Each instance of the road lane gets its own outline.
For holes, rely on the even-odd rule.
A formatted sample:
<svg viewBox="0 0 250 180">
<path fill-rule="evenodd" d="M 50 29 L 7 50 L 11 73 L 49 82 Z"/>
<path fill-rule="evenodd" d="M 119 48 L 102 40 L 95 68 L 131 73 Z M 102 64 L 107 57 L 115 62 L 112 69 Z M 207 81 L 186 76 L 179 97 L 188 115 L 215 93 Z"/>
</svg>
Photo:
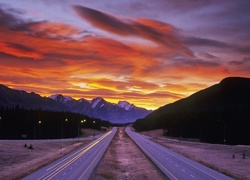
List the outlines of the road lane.
<svg viewBox="0 0 250 180">
<path fill-rule="evenodd" d="M 46 166 L 22 179 L 25 180 L 33 180 L 38 179 L 36 180 L 58 179 L 62 180 L 65 179 L 88 179 L 99 162 L 114 136 L 118 128 L 113 128 L 113 129 L 94 141 L 85 146 L 81 147 L 69 154 Z"/>
<path fill-rule="evenodd" d="M 126 128 L 125 130 L 127 133 L 142 150 L 159 168 L 165 175 L 171 179 L 209 179 L 224 180 L 228 180 L 233 179 L 209 168 L 205 166 L 187 158 L 176 153 L 148 139 L 150 138 L 144 135 L 131 131 L 130 128 Z"/>
</svg>

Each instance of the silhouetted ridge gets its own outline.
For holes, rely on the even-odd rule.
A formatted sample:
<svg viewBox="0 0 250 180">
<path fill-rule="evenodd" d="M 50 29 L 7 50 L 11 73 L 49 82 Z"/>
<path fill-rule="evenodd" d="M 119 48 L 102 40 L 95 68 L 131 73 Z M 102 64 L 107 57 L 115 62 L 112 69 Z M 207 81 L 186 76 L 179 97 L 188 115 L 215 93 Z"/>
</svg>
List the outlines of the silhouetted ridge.
<svg viewBox="0 0 250 180">
<path fill-rule="evenodd" d="M 3 85 L 0 85 L 0 107 L 13 107 L 18 106 L 24 109 L 40 109 L 54 111 L 67 111 L 84 114 L 90 117 L 94 117 L 100 119 L 108 120 L 111 122 L 124 124 L 122 123 L 134 122 L 136 119 L 144 117 L 150 113 L 151 111 L 143 108 L 137 107 L 127 102 L 125 102 L 119 104 L 111 103 L 106 101 L 101 97 L 94 98 L 90 101 L 83 99 L 76 100 L 69 96 L 64 96 L 60 94 L 51 95 L 49 98 L 45 97 L 41 97 L 41 96 L 32 92 L 28 93 L 24 91 L 11 89 Z"/>
<path fill-rule="evenodd" d="M 231 144 L 250 144 L 250 140 L 245 137 L 250 137 L 250 78 L 234 77 L 229 77 L 224 79 L 219 83 L 195 93 L 188 97 L 167 105 L 163 106 L 151 113 L 143 119 L 139 119 L 134 123 L 134 127 L 139 131 L 159 128 L 163 128 L 167 130 L 166 135 L 179 137 L 198 138 L 205 142 L 222 143 L 223 141 L 224 128 L 226 128 L 226 134 L 227 138 L 226 143 Z"/>
</svg>

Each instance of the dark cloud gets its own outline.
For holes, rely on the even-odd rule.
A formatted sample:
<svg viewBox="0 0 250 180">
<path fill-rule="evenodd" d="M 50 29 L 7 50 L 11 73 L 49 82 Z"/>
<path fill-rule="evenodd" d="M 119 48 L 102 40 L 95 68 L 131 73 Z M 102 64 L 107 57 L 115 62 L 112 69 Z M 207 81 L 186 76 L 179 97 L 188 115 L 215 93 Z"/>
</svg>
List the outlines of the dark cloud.
<svg viewBox="0 0 250 180">
<path fill-rule="evenodd" d="M 0 27 L 8 28 L 9 29 L 15 31 L 29 31 L 31 30 L 27 27 L 33 22 L 27 22 L 20 17 L 21 14 L 23 14 L 23 12 L 16 9 L 10 8 L 6 8 L 5 6 L 1 5 L 0 6 Z"/>
<path fill-rule="evenodd" d="M 199 66 L 200 67 L 217 67 L 222 65 L 218 62 L 212 61 L 208 61 L 201 59 L 176 59 L 174 63 L 177 66 L 192 67 L 194 68 Z"/>
<path fill-rule="evenodd" d="M 218 3 L 218 1 L 214 0 L 184 0 L 186 1 L 180 0 L 159 0 L 161 1 L 155 2 L 163 8 L 168 9 L 169 11 L 177 13 L 197 10 L 198 8 L 207 7 L 213 5 L 214 3 Z M 220 3 L 222 3 L 224 2 L 228 0 L 221 0 Z"/>
<path fill-rule="evenodd" d="M 7 11 L 3 9 L 2 5 L 0 5 L 0 26 L 6 27 L 12 29 L 19 25 L 21 23 L 22 23 L 20 19 L 19 19 L 13 15 L 7 12 L 5 12 Z"/>
<path fill-rule="evenodd" d="M 0 41 L 0 52 L 4 52 L 3 53 L 19 57 L 24 57 L 33 59 L 37 60 L 42 58 L 42 54 L 38 51 L 34 49 L 27 46 L 23 45 L 17 43 L 3 42 Z"/>
<path fill-rule="evenodd" d="M 200 55 L 200 56 L 207 59 L 217 59 L 219 58 L 215 56 L 210 53 L 204 52 L 198 54 Z"/>
<path fill-rule="evenodd" d="M 245 57 L 241 60 L 237 61 L 231 61 L 230 60 L 229 65 L 239 66 L 244 65 L 242 66 L 246 65 L 250 66 L 250 57 Z"/>
<path fill-rule="evenodd" d="M 0 27 L 3 27 L 8 29 L 12 31 L 19 31 L 24 32 L 33 36 L 36 36 L 42 38 L 46 38 L 58 40 L 64 39 L 65 40 L 72 40 L 71 34 L 72 35 L 89 35 L 89 32 L 83 31 L 67 24 L 61 23 L 55 23 L 47 21 L 39 21 L 37 22 L 25 20 L 20 17 L 20 15 L 23 12 L 16 9 L 4 7 L 0 5 Z"/>
<path fill-rule="evenodd" d="M 240 53 L 249 54 L 250 54 L 250 45 L 248 46 L 243 47 L 241 46 L 235 46 L 235 50 Z"/>
<path fill-rule="evenodd" d="M 243 59 L 236 61 L 238 60 L 228 62 L 229 67 L 230 66 L 237 71 L 243 74 L 243 75 L 240 76 L 249 76 L 250 68 L 250 57 L 244 57 Z"/>
<path fill-rule="evenodd" d="M 53 52 L 55 53 L 46 53 L 44 56 L 44 58 L 57 59 L 63 59 L 78 60 L 87 60 L 91 59 L 92 61 L 95 60 L 105 60 L 99 56 L 92 55 L 91 57 L 91 54 L 87 55 L 79 55 L 69 54 L 63 53 L 59 53 Z"/>
<path fill-rule="evenodd" d="M 12 48 L 17 49 L 15 50 L 20 50 L 21 51 L 30 53 L 31 52 L 37 52 L 38 54 L 38 51 L 37 50 L 27 46 L 15 43 L 13 43 L 5 42 L 5 44 Z"/>
<path fill-rule="evenodd" d="M 230 48 L 232 47 L 228 44 L 227 43 L 215 40 L 208 39 L 204 38 L 194 37 L 185 37 L 187 38 L 183 38 L 183 42 L 188 45 L 195 46 L 207 46 L 211 47 L 224 48 Z"/>
<path fill-rule="evenodd" d="M 101 28 L 102 29 L 112 32 L 116 34 L 123 35 L 128 35 L 135 34 L 137 33 L 133 27 L 119 19 L 115 17 L 99 11 L 85 7 L 81 6 L 73 6 L 73 7 L 79 15 L 89 22 L 93 25 Z"/>
<path fill-rule="evenodd" d="M 175 28 L 169 24 L 161 22 L 148 19 L 144 19 L 132 20 L 118 18 L 103 12 L 81 6 L 73 6 L 74 10 L 84 19 L 94 26 L 101 29 L 114 34 L 125 36 L 133 36 L 149 40 L 153 42 L 164 46 L 170 48 L 174 49 L 178 49 L 183 52 L 192 56 L 192 52 L 185 47 L 180 43 L 179 39 L 175 33 Z"/>
<path fill-rule="evenodd" d="M 203 38 L 195 37 L 186 37 L 182 39 L 183 43 L 189 46 L 194 46 L 203 47 L 201 46 L 216 48 L 220 48 L 225 50 L 229 50 L 235 52 L 247 54 L 250 54 L 250 45 L 248 45 L 244 46 L 236 44 L 231 44 L 224 42 L 216 40 Z"/>
</svg>

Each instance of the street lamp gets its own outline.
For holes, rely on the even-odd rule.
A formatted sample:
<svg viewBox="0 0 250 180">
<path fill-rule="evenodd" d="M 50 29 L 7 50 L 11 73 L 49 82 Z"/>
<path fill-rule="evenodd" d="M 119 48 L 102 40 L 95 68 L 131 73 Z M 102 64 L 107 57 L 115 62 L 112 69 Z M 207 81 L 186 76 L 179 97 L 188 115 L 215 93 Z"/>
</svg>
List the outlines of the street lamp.
<svg viewBox="0 0 250 180">
<path fill-rule="evenodd" d="M 226 144 L 226 127 L 225 120 L 222 120 L 223 126 L 223 143 Z M 218 122 L 221 122 L 219 119 Z"/>
<path fill-rule="evenodd" d="M 63 140 L 64 129 L 63 125 L 64 121 L 62 121 L 61 128 L 61 137 Z M 68 122 L 68 119 L 66 117 L 65 122 Z"/>
<path fill-rule="evenodd" d="M 34 139 L 36 139 L 36 131 L 37 121 L 35 121 L 34 124 Z M 39 124 L 41 124 L 43 122 L 39 120 L 38 123 Z"/>
<path fill-rule="evenodd" d="M 80 124 L 84 124 L 82 123 L 86 122 L 85 118 L 84 120 L 81 120 L 78 124 L 78 129 L 77 127 L 78 131 L 78 140 L 79 142 L 80 129 Z"/>
<path fill-rule="evenodd" d="M 41 137 L 41 128 L 39 127 L 42 123 L 42 121 L 38 121 L 38 137 Z"/>
</svg>

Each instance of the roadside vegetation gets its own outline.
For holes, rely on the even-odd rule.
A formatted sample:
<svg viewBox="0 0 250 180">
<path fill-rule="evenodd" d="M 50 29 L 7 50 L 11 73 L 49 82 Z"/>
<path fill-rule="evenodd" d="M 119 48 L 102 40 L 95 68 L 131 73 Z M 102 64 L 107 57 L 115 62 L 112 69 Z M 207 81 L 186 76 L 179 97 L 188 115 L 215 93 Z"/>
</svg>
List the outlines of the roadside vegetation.
<svg viewBox="0 0 250 180">
<path fill-rule="evenodd" d="M 172 138 L 163 136 L 163 132 L 162 128 L 157 130 L 147 131 L 140 132 L 146 135 L 151 136 L 153 141 L 155 141 L 168 148 L 191 159 L 203 164 L 211 168 L 221 172 L 236 179 L 249 180 L 250 178 L 250 146 L 242 145 L 229 145 L 213 144 L 197 142 L 190 141 L 190 139 L 176 138 Z"/>
</svg>

